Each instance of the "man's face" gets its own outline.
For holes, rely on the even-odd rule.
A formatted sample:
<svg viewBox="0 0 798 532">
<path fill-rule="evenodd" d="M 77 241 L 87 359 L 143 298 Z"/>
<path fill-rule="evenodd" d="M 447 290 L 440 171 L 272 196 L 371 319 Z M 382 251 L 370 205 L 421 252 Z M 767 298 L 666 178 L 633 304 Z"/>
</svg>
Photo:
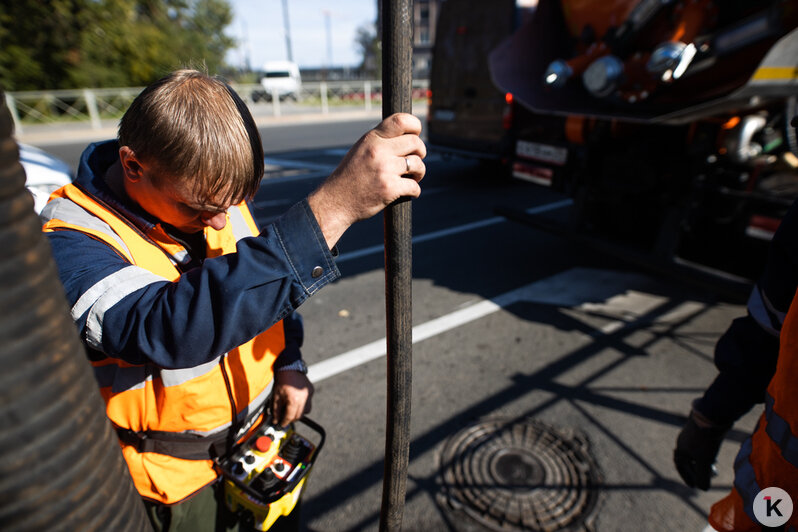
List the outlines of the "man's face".
<svg viewBox="0 0 798 532">
<path fill-rule="evenodd" d="M 151 168 L 138 160 L 129 148 L 121 147 L 120 154 L 125 180 L 125 189 L 130 198 L 151 215 L 185 233 L 194 233 L 209 227 L 218 230 L 224 228 L 227 222 L 226 210 L 231 206 L 228 202 L 223 202 L 208 204 L 199 201 L 189 186 L 183 183 L 169 181 L 164 179 L 160 184 L 153 177 Z"/>
</svg>

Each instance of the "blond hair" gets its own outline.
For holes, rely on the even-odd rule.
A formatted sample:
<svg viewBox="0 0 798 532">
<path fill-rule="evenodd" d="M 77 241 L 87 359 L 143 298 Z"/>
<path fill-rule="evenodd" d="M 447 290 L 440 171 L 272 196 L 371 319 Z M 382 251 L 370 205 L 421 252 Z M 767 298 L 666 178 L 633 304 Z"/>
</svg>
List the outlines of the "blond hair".
<svg viewBox="0 0 798 532">
<path fill-rule="evenodd" d="M 154 166 L 156 184 L 165 180 L 188 184 L 199 201 L 211 203 L 222 201 L 236 203 L 254 196 L 264 173 L 264 158 L 260 136 L 251 114 L 239 96 L 223 81 L 195 70 L 178 70 L 151 84 L 138 95 L 120 121 L 118 136 L 119 146 L 128 146 L 143 162 Z"/>
</svg>

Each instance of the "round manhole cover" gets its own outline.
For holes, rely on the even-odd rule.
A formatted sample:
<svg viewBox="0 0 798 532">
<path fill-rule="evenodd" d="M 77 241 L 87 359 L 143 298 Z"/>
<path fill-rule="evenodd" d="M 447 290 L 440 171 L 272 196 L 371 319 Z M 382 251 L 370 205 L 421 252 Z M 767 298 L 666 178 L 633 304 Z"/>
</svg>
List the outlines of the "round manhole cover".
<svg viewBox="0 0 798 532">
<path fill-rule="evenodd" d="M 505 531 L 545 531 L 590 529 L 589 521 L 598 499 L 597 485 L 600 477 L 596 464 L 589 453 L 586 439 L 568 430 L 558 429 L 532 419 L 491 419 L 472 424 L 449 439 L 445 444 L 440 455 L 440 474 L 441 494 L 450 507 L 462 511 L 489 529 Z"/>
</svg>

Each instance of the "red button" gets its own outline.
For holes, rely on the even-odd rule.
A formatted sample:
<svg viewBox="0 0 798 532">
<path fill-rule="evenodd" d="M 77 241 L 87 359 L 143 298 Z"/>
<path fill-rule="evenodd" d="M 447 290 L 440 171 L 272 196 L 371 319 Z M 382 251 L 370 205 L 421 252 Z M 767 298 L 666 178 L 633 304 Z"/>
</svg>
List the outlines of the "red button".
<svg viewBox="0 0 798 532">
<path fill-rule="evenodd" d="M 266 436 L 262 436 L 257 439 L 255 443 L 255 447 L 258 451 L 266 453 L 270 448 L 272 444 L 272 439 Z"/>
</svg>

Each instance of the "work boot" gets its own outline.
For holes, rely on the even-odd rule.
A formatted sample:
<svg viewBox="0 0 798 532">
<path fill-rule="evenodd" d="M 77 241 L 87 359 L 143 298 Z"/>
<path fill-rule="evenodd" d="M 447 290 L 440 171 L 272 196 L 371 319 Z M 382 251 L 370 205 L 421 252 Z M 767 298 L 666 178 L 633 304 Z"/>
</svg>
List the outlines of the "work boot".
<svg viewBox="0 0 798 532">
<path fill-rule="evenodd" d="M 695 410 L 691 410 L 687 422 L 678 435 L 674 455 L 674 460 L 677 470 L 687 486 L 706 491 L 710 486 L 710 479 L 717 474 L 715 463 L 720 446 L 726 434 L 731 427 L 716 425 Z"/>
</svg>

